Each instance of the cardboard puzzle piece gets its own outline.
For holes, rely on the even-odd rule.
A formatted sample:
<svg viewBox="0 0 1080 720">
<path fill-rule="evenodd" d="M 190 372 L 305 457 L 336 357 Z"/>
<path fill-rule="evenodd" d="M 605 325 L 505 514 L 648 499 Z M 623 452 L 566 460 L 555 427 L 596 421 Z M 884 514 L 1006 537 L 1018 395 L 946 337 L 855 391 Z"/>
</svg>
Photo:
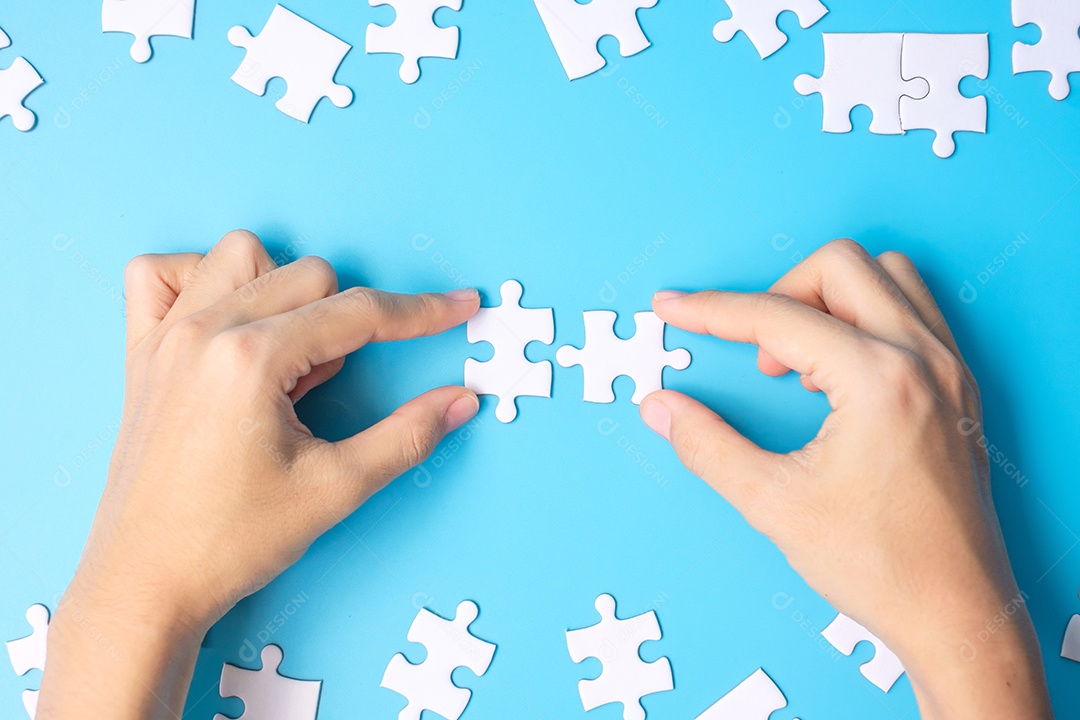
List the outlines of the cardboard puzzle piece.
<svg viewBox="0 0 1080 720">
<path fill-rule="evenodd" d="M 547 31 L 550 39 L 570 80 L 586 76 L 604 67 L 606 61 L 597 49 L 598 41 L 605 36 L 614 36 L 619 42 L 622 57 L 629 57 L 646 49 L 650 44 L 639 25 L 636 14 L 639 9 L 654 7 L 659 0 L 592 0 L 585 5 L 574 0 L 533 0 Z"/>
<path fill-rule="evenodd" d="M 399 720 L 419 720 L 423 711 L 427 710 L 450 720 L 458 720 L 471 699 L 471 691 L 454 685 L 451 676 L 456 667 L 466 667 L 479 677 L 487 671 L 497 646 L 481 640 L 470 633 L 469 626 L 478 616 L 478 606 L 471 601 L 463 601 L 457 606 L 455 619 L 450 621 L 421 608 L 408 631 L 407 640 L 426 646 L 427 656 L 421 664 L 412 664 L 400 653 L 393 656 L 384 673 L 381 685 L 407 698 L 408 702 L 398 715 Z"/>
<path fill-rule="evenodd" d="M 1012 45 L 1013 74 L 1042 71 L 1051 73 L 1049 88 L 1050 95 L 1057 101 L 1064 100 L 1070 93 L 1069 74 L 1080 72 L 1080 3 L 1075 0 L 1012 0 L 1012 18 L 1014 26 L 1021 27 L 1033 23 L 1040 28 L 1041 38 L 1034 46 L 1019 42 Z"/>
<path fill-rule="evenodd" d="M 126 33 L 135 36 L 130 51 L 132 59 L 140 63 L 146 63 L 152 56 L 150 38 L 154 36 L 169 36 L 191 39 L 194 19 L 195 0 L 102 0 L 102 31 Z"/>
<path fill-rule="evenodd" d="M 578 684 L 579 693 L 585 712 L 609 703 L 622 703 L 624 720 L 645 720 L 646 714 L 640 700 L 646 695 L 672 690 L 674 686 L 670 661 L 664 656 L 651 663 L 642 660 L 639 653 L 640 645 L 647 641 L 660 640 L 662 635 L 655 610 L 623 620 L 616 618 L 616 601 L 611 595 L 601 594 L 595 601 L 595 607 L 601 618 L 600 622 L 592 626 L 566 632 L 567 647 L 573 662 L 579 663 L 590 657 L 599 658 L 603 670 L 597 678 L 581 680 Z"/>
<path fill-rule="evenodd" d="M 558 348 L 556 361 L 563 367 L 582 365 L 584 378 L 584 401 L 610 404 L 615 399 L 612 384 L 617 376 L 626 375 L 634 380 L 635 386 L 632 402 L 638 404 L 650 393 L 662 388 L 662 374 L 665 367 L 682 370 L 688 367 L 691 361 L 690 353 L 685 349 L 666 350 L 664 346 L 665 323 L 652 312 L 635 313 L 636 333 L 631 339 L 623 340 L 613 332 L 617 313 L 610 311 L 585 311 L 584 315 L 585 333 L 585 347 L 580 349 L 569 345 Z"/>
<path fill-rule="evenodd" d="M 316 105 L 322 97 L 328 97 L 335 106 L 343 108 L 352 103 L 353 95 L 351 88 L 333 82 L 334 74 L 352 46 L 283 7 L 276 5 L 260 35 L 254 36 L 243 26 L 235 26 L 228 31 L 229 43 L 247 50 L 244 61 L 230 79 L 256 95 L 263 95 L 269 80 L 274 77 L 282 77 L 288 85 L 286 93 L 275 105 L 283 113 L 302 122 L 308 122 Z"/>
<path fill-rule="evenodd" d="M 519 304 L 523 293 L 522 285 L 515 280 L 507 280 L 501 287 L 502 304 L 496 307 L 481 308 L 467 324 L 467 338 L 470 343 L 487 342 L 494 347 L 494 355 L 489 361 L 480 361 L 470 358 L 465 361 L 465 386 L 477 393 L 497 396 L 496 418 L 507 424 L 517 416 L 515 400 L 519 397 L 551 397 L 552 367 L 550 361 L 532 362 L 525 357 L 525 346 L 534 341 L 550 345 L 554 339 L 553 309 L 549 308 L 524 309 Z"/>
<path fill-rule="evenodd" d="M 875 649 L 874 657 L 860 667 L 861 674 L 884 692 L 888 692 L 900 676 L 904 673 L 904 669 L 896 655 L 879 639 L 855 621 L 840 613 L 820 634 L 841 653 L 850 656 L 857 644 L 864 641 L 872 643 Z"/>
<path fill-rule="evenodd" d="M 33 670 L 43 671 L 45 667 L 48 629 L 50 615 L 47 606 L 36 604 L 29 607 L 24 615 L 31 629 L 30 635 L 6 642 L 6 649 L 15 675 L 22 676 Z M 21 698 L 28 716 L 33 720 L 36 713 L 38 690 L 27 689 L 23 691 Z"/>
<path fill-rule="evenodd" d="M 420 76 L 419 59 L 427 57 L 452 59 L 456 58 L 459 45 L 459 27 L 441 27 L 435 24 L 433 17 L 436 10 L 446 7 L 459 12 L 463 0 L 368 0 L 371 6 L 391 5 L 396 11 L 395 21 L 387 27 L 369 23 L 366 32 L 366 50 L 367 54 L 386 53 L 401 55 L 403 59 L 398 75 L 404 83 L 414 84 Z"/>
<path fill-rule="evenodd" d="M 798 75 L 794 83 L 795 89 L 802 95 L 821 93 L 823 105 L 823 132 L 844 133 L 852 130 L 850 113 L 857 105 L 868 106 L 874 115 L 868 130 L 876 134 L 903 134 L 900 116 L 900 98 L 906 96 L 917 98 L 926 97 L 930 90 L 927 81 L 920 78 L 905 80 L 900 73 L 904 34 L 900 33 L 841 33 L 823 35 L 825 56 L 824 71 L 820 79 L 807 74 Z"/>
<path fill-rule="evenodd" d="M 36 123 L 36 115 L 23 105 L 27 95 L 45 82 L 29 62 L 22 57 L 17 57 L 7 69 L 0 70 L 0 119 L 7 115 L 11 116 L 13 124 L 17 130 L 24 132 L 31 130 Z M 9 47 L 11 43 L 9 36 L 0 28 L 0 49 Z"/>
<path fill-rule="evenodd" d="M 280 674 L 278 670 L 283 658 L 283 652 L 280 646 L 268 643 L 261 651 L 261 668 L 253 670 L 224 663 L 219 686 L 220 695 L 225 698 L 238 697 L 244 702 L 244 711 L 237 720 L 315 720 L 321 689 L 321 681 L 298 680 Z M 232 720 L 223 714 L 216 714 L 214 720 Z"/>
<path fill-rule="evenodd" d="M 769 720 L 771 713 L 787 706 L 787 700 L 775 683 L 760 667 L 695 719 L 698 720 Z"/>
<path fill-rule="evenodd" d="M 1061 657 L 1078 662 L 1080 662 L 1080 614 L 1075 614 L 1071 618 L 1067 626 L 1064 636 L 1060 653 Z"/>
<path fill-rule="evenodd" d="M 903 131 L 926 129 L 936 131 L 933 149 L 937 157 L 949 158 L 955 151 L 953 133 L 961 131 L 985 133 L 987 121 L 987 104 L 985 96 L 966 97 L 959 92 L 959 82 L 969 75 L 985 80 L 989 69 L 989 47 L 987 34 L 908 34 L 903 35 L 902 65 L 902 77 L 909 80 L 921 78 L 929 84 L 929 93 L 922 99 L 900 97 L 900 117 Z"/>
<path fill-rule="evenodd" d="M 786 44 L 788 37 L 777 25 L 778 16 L 785 12 L 792 12 L 797 15 L 801 27 L 805 29 L 817 23 L 828 13 L 828 9 L 818 0 L 726 0 L 732 14 L 731 18 L 716 23 L 713 30 L 713 36 L 718 42 L 725 43 L 731 40 L 740 30 L 748 37 L 762 59 L 770 56 Z"/>
</svg>

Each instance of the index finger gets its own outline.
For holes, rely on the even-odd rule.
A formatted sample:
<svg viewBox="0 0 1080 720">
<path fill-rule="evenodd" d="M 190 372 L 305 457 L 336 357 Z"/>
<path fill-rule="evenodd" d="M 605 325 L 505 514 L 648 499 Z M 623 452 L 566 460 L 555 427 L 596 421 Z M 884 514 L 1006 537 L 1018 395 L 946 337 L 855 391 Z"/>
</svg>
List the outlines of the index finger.
<svg viewBox="0 0 1080 720">
<path fill-rule="evenodd" d="M 876 342 L 872 336 L 833 317 L 784 295 L 769 293 L 744 293 L 710 290 L 689 294 L 659 292 L 653 298 L 653 309 L 662 320 L 678 328 L 727 340 L 756 345 L 786 366 L 811 379 L 815 386 L 829 393 L 837 390 L 853 370 L 860 371 L 870 364 L 866 353 Z"/>
</svg>

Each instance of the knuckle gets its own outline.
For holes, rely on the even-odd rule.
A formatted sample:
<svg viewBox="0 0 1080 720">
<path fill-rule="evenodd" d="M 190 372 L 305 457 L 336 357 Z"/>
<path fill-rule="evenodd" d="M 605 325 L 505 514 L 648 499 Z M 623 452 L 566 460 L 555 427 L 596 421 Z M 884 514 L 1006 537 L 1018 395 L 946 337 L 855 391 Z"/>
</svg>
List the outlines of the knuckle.
<svg viewBox="0 0 1080 720">
<path fill-rule="evenodd" d="M 889 250 L 879 255 L 877 258 L 878 263 L 883 267 L 891 271 L 901 272 L 907 274 L 916 272 L 916 268 L 913 261 L 905 254 L 899 251 Z"/>
<path fill-rule="evenodd" d="M 918 355 L 893 347 L 886 351 L 878 363 L 882 370 L 880 391 L 884 396 L 884 400 L 888 405 L 906 413 L 920 416 L 935 400 L 931 387 L 933 380 L 931 373 L 925 361 Z"/>
<path fill-rule="evenodd" d="M 361 318 L 372 319 L 377 317 L 383 313 L 384 301 L 379 293 L 366 287 L 352 287 L 341 293 L 341 297 L 348 305 L 351 311 Z"/>
<path fill-rule="evenodd" d="M 248 326 L 243 326 L 229 329 L 210 338 L 208 351 L 215 367 L 230 371 L 243 370 L 260 365 L 269 355 L 271 349 L 268 338 L 265 334 Z"/>
<path fill-rule="evenodd" d="M 971 392 L 969 385 L 966 371 L 958 358 L 944 346 L 936 346 L 929 354 L 928 361 L 938 386 L 950 401 L 957 406 L 963 406 L 965 397 Z"/>
<path fill-rule="evenodd" d="M 254 262 L 261 258 L 265 253 L 265 249 L 260 239 L 252 232 L 238 228 L 225 234 L 219 242 L 218 247 L 225 251 L 242 259 Z"/>
<path fill-rule="evenodd" d="M 163 350 L 170 354 L 176 353 L 186 348 L 197 346 L 202 344 L 211 331 L 209 322 L 201 316 L 197 314 L 182 318 L 170 327 L 164 334 L 161 341 L 161 346 Z"/>
<path fill-rule="evenodd" d="M 691 427 L 677 430 L 675 436 L 678 453 L 683 463 L 691 472 L 699 477 L 704 477 L 710 469 L 711 448 L 704 435 L 699 429 Z"/>
<path fill-rule="evenodd" d="M 770 292 L 760 294 L 758 298 L 760 315 L 768 317 L 780 314 L 790 309 L 791 305 L 796 302 L 791 296 L 781 293 Z"/>
<path fill-rule="evenodd" d="M 314 285 L 320 289 L 325 297 L 337 293 L 338 285 L 338 278 L 333 266 L 323 258 L 316 256 L 304 256 L 296 261 L 310 278 Z"/>
<path fill-rule="evenodd" d="M 845 260 L 866 258 L 870 256 L 861 244 L 850 238 L 839 238 L 828 243 L 821 248 L 822 254 L 826 257 L 833 257 Z"/>
<path fill-rule="evenodd" d="M 126 264 L 124 276 L 126 285 L 142 285 L 146 284 L 154 278 L 157 274 L 160 261 L 157 256 L 150 254 L 143 254 L 133 258 Z"/>
<path fill-rule="evenodd" d="M 412 467 L 424 461 L 429 455 L 439 441 L 440 435 L 438 427 L 432 422 L 415 422 L 410 424 L 402 436 L 401 456 L 408 467 Z"/>
</svg>

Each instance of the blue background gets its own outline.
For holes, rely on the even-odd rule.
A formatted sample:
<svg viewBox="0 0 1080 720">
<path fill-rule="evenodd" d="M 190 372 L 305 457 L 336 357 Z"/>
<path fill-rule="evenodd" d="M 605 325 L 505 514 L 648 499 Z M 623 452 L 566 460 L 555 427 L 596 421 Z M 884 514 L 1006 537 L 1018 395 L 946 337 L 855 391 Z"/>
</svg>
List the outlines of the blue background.
<svg viewBox="0 0 1080 720">
<path fill-rule="evenodd" d="M 462 27 L 459 60 L 424 60 L 418 84 L 400 83 L 396 56 L 363 54 L 364 27 L 391 21 L 394 11 L 358 2 L 292 1 L 290 8 L 353 44 L 336 77 L 357 95 L 347 110 L 323 101 L 306 127 L 274 109 L 283 81 L 258 98 L 228 80 L 244 54 L 225 40 L 234 23 L 260 31 L 273 3 L 198 3 L 194 41 L 160 37 L 146 66 L 129 60 L 130 35 L 102 35 L 97 4 L 4 6 L 0 24 L 13 40 L 0 65 L 25 54 L 48 82 L 28 98 L 39 125 L 25 135 L 0 121 L 0 225 L 5 261 L 0 367 L 6 379 L 0 517 L 0 638 L 25 635 L 24 608 L 37 601 L 54 607 L 76 564 L 105 476 L 123 397 L 123 265 L 133 254 L 207 248 L 226 230 L 243 226 L 260 234 L 280 261 L 317 253 L 334 262 L 344 281 L 403 291 L 476 285 L 494 302 L 503 279 L 521 279 L 527 305 L 556 308 L 556 345 L 529 347 L 530 357 L 553 359 L 556 346 L 583 340 L 581 310 L 614 308 L 623 333 L 660 287 L 763 289 L 819 244 L 850 235 L 875 252 L 894 248 L 912 255 L 936 293 L 984 390 L 987 438 L 1000 450 L 993 486 L 1013 562 L 1039 631 L 1056 710 L 1071 718 L 1080 704 L 1080 666 L 1057 656 L 1066 622 L 1080 607 L 1080 505 L 1073 456 L 1079 440 L 1076 229 L 1080 218 L 1080 85 L 1064 103 L 1048 97 L 1048 74 L 1011 75 L 1010 44 L 1037 38 L 1037 29 L 1011 27 L 1008 3 L 831 0 L 831 15 L 805 32 L 790 14 L 780 22 L 793 40 L 764 62 L 742 35 L 722 46 L 710 36 L 724 3 L 663 1 L 638 15 L 653 47 L 625 60 L 610 37 L 599 44 L 610 65 L 599 74 L 568 83 L 532 3 L 467 0 L 461 12 L 439 11 L 439 22 Z M 624 616 L 656 607 L 665 637 L 643 647 L 644 658 L 670 657 L 677 690 L 645 699 L 650 718 L 694 717 L 760 665 L 790 699 L 772 718 L 910 718 L 918 715 L 906 677 L 886 696 L 857 673 L 871 648 L 840 657 L 817 634 L 835 614 L 721 498 L 682 469 L 668 447 L 640 424 L 624 377 L 610 406 L 582 403 L 580 369 L 555 367 L 553 400 L 524 399 L 517 422 L 503 427 L 486 398 L 480 416 L 419 471 L 399 479 L 317 543 L 300 563 L 228 615 L 209 635 L 190 694 L 190 718 L 241 713 L 240 701 L 220 699 L 215 690 L 222 660 L 249 664 L 262 638 L 285 647 L 284 673 L 324 681 L 319 718 L 394 718 L 404 699 L 377 686 L 392 654 L 424 657 L 404 636 L 419 605 L 448 616 L 467 597 L 482 608 L 473 631 L 500 646 L 486 677 L 453 676 L 475 692 L 465 718 L 584 718 L 574 685 L 600 668 L 569 661 L 563 630 L 593 623 L 595 595 L 614 593 Z M 858 108 L 850 135 L 823 134 L 820 97 L 801 98 L 791 87 L 797 73 L 822 71 L 821 31 L 990 32 L 991 72 L 985 84 L 968 77 L 964 89 L 989 94 L 989 135 L 962 134 L 952 160 L 935 158 L 929 131 L 884 138 L 867 133 L 869 110 Z M 464 358 L 488 356 L 458 329 L 438 338 L 364 349 L 335 380 L 301 402 L 300 416 L 327 438 L 353 433 L 431 385 L 460 381 Z M 695 362 L 666 382 L 708 402 L 754 439 L 773 449 L 791 449 L 812 438 L 827 408 L 790 378 L 771 380 L 757 374 L 750 349 L 669 331 L 668 343 L 690 348 Z M 0 671 L 0 716 L 20 717 L 19 692 L 39 679 Z M 613 720 L 621 708 L 608 705 L 588 717 Z"/>
</svg>

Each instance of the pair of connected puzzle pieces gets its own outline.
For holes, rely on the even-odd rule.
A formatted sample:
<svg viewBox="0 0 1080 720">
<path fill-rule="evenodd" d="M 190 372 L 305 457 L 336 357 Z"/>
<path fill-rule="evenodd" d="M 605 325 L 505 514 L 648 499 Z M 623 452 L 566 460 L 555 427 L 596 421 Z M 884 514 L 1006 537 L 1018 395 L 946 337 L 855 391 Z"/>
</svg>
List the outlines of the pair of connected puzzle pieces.
<svg viewBox="0 0 1080 720">
<path fill-rule="evenodd" d="M 25 617 L 32 630 L 31 634 L 25 637 L 6 642 L 6 648 L 11 664 L 16 675 L 23 676 L 33 670 L 43 671 L 45 667 L 48 630 L 50 617 L 48 608 L 40 604 L 34 604 L 27 609 Z M 29 717 L 33 720 L 35 715 L 38 701 L 38 690 L 27 689 L 22 692 L 22 702 Z"/>
<path fill-rule="evenodd" d="M 1075 0 L 1012 0 L 1012 18 L 1014 26 L 1021 27 L 1031 24 L 1037 25 L 1041 32 L 1041 38 L 1035 45 L 1016 42 L 1012 50 L 1013 74 L 1041 71 L 1051 73 L 1049 88 L 1050 95 L 1057 101 L 1064 100 L 1070 93 L 1069 74 L 1080 72 L 1080 3 Z"/>
<path fill-rule="evenodd" d="M 467 324 L 467 337 L 470 343 L 487 342 L 494 347 L 494 355 L 489 361 L 465 360 L 465 385 L 478 394 L 494 395 L 499 398 L 495 416 L 503 423 L 511 422 L 517 415 L 516 401 L 517 397 L 551 397 L 552 367 L 549 361 L 534 362 L 527 359 L 524 348 L 531 342 L 552 343 L 554 339 L 554 321 L 552 308 L 521 308 L 522 285 L 510 279 L 501 286 L 502 305 L 481 309 Z M 632 402 L 638 405 L 649 393 L 662 388 L 662 374 L 665 367 L 684 369 L 690 365 L 690 353 L 684 349 L 666 350 L 664 346 L 664 323 L 652 312 L 635 313 L 637 331 L 632 338 L 624 340 L 614 334 L 615 313 L 610 311 L 586 311 L 584 315 L 586 340 L 584 349 L 565 345 L 556 352 L 556 359 L 562 367 L 582 365 L 584 376 L 584 401 L 606 403 L 615 401 L 611 383 L 621 374 L 630 377 L 636 382 Z"/>
<path fill-rule="evenodd" d="M 713 30 L 713 36 L 718 42 L 725 43 L 731 40 L 740 31 L 745 34 L 763 59 L 773 54 L 786 44 L 789 37 L 778 28 L 777 21 L 781 14 L 787 12 L 795 13 L 802 28 L 806 29 L 817 23 L 828 13 L 828 9 L 818 0 L 725 0 L 732 14 L 731 18 L 716 23 Z"/>
<path fill-rule="evenodd" d="M 26 58 L 20 56 L 16 58 L 7 69 L 0 69 L 0 118 L 10 115 L 15 129 L 25 132 L 31 130 L 36 123 L 36 115 L 24 106 L 24 102 L 30 93 L 45 82 Z M 9 47 L 11 43 L 10 38 L 0 28 L 0 49 Z"/>
<path fill-rule="evenodd" d="M 823 131 L 843 133 L 851 131 L 850 113 L 856 106 L 865 105 L 874 113 L 869 131 L 878 134 L 902 134 L 909 130 L 927 129 L 937 132 L 932 149 L 941 158 L 950 157 L 956 149 L 953 133 L 962 131 L 986 133 L 987 107 L 985 96 L 967 97 L 959 92 L 959 83 L 965 77 L 986 78 L 989 66 L 989 50 L 987 34 L 861 33 L 824 34 L 825 70 L 820 79 L 804 73 L 795 79 L 795 89 L 801 94 L 821 93 L 823 101 Z"/>
</svg>

